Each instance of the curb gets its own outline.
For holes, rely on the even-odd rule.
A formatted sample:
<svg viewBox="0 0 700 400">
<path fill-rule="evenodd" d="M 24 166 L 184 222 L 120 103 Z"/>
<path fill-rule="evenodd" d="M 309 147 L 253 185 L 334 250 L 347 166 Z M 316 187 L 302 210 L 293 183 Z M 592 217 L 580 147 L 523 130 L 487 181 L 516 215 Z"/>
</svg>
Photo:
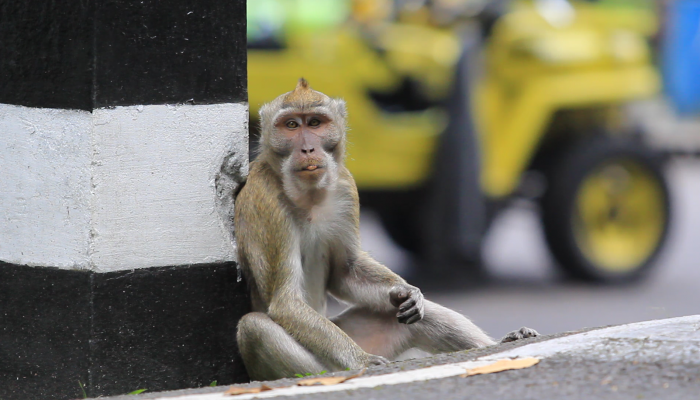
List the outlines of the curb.
<svg viewBox="0 0 700 400">
<path fill-rule="evenodd" d="M 318 393 L 347 392 L 364 388 L 384 387 L 408 383 L 442 379 L 462 375 L 467 370 L 488 365 L 500 360 L 517 359 L 534 357 L 543 360 L 550 358 L 569 357 L 579 359 L 605 360 L 613 362 L 627 360 L 633 355 L 642 361 L 653 362 L 659 358 L 685 364 L 700 364 L 697 354 L 700 350 L 700 315 L 649 321 L 548 336 L 534 340 L 524 340 L 520 346 L 499 345 L 486 348 L 394 363 L 388 368 L 375 368 L 368 370 L 366 375 L 333 386 L 294 386 L 299 379 L 287 379 L 269 382 L 269 386 L 275 389 L 259 393 L 225 397 L 224 392 L 231 387 L 209 388 L 170 392 L 152 393 L 148 395 L 110 397 L 111 400 L 146 399 L 210 400 L 227 399 L 245 400 L 257 398 L 290 397 Z M 258 387 L 260 382 L 234 387 Z M 351 374 L 349 372 L 341 372 L 330 376 Z M 462 358 L 469 358 L 465 361 L 453 362 Z"/>
</svg>

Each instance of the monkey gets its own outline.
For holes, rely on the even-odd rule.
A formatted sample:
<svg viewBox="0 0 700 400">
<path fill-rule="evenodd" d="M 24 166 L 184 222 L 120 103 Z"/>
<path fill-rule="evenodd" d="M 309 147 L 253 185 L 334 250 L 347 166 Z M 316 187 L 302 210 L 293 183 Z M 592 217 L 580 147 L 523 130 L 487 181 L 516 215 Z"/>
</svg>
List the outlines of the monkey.
<svg viewBox="0 0 700 400">
<path fill-rule="evenodd" d="M 261 134 L 258 157 L 251 163 L 247 181 L 235 198 L 234 223 L 239 263 L 248 284 L 252 311 L 242 317 L 237 326 L 237 341 L 244 364 L 252 380 L 272 380 L 307 373 L 356 369 L 385 364 L 410 348 L 418 348 L 433 354 L 494 345 L 495 341 L 463 315 L 425 299 L 422 292 L 360 249 L 358 191 L 352 176 L 344 164 L 346 141 L 346 106 L 344 101 L 313 90 L 302 77 L 295 88 L 260 107 Z M 333 318 L 326 318 L 326 303 L 328 294 L 349 305 L 345 311 Z M 502 342 L 537 336 L 537 331 L 525 327 L 505 335 Z"/>
</svg>

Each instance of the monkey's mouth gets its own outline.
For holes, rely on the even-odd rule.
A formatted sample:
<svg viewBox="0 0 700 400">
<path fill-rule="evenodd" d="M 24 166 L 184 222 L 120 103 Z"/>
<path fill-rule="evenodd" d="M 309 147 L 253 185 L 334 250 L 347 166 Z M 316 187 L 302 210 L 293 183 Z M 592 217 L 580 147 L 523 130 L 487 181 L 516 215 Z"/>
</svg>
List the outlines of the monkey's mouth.
<svg viewBox="0 0 700 400">
<path fill-rule="evenodd" d="M 322 167 L 324 166 L 316 165 L 308 165 L 303 167 L 299 170 L 302 172 L 312 172 L 317 171 L 324 168 Z"/>
</svg>

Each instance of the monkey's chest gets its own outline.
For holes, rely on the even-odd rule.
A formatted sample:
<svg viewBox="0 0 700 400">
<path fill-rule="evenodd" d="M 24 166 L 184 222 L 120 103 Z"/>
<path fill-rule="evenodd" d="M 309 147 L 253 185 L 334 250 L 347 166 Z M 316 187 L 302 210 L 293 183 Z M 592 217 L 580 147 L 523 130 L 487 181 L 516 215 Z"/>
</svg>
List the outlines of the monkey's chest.
<svg viewBox="0 0 700 400">
<path fill-rule="evenodd" d="M 302 246 L 301 253 L 303 276 L 303 288 L 306 302 L 315 310 L 325 316 L 326 308 L 326 286 L 330 269 L 329 259 L 330 255 L 329 248 L 321 242 L 309 245 Z"/>
<path fill-rule="evenodd" d="M 343 218 L 343 209 L 338 206 L 338 202 L 334 202 L 335 208 L 326 203 L 314 208 L 309 215 L 312 218 L 300 227 L 300 247 L 303 275 L 303 288 L 306 302 L 319 313 L 325 316 L 327 297 L 327 285 L 332 262 L 337 262 L 337 256 L 343 253 L 343 232 L 353 232 L 353 227 L 347 223 L 347 218 Z"/>
</svg>

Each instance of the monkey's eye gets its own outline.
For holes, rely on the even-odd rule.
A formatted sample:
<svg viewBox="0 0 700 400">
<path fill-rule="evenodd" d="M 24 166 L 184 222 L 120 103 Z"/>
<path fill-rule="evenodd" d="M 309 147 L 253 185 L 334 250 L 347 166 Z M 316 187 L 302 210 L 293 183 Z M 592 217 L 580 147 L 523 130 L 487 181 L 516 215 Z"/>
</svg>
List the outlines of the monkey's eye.
<svg viewBox="0 0 700 400">
<path fill-rule="evenodd" d="M 308 125 L 313 127 L 318 126 L 322 123 L 321 122 L 319 119 L 315 118 L 312 118 L 308 123 Z"/>
<path fill-rule="evenodd" d="M 296 121 L 292 120 L 288 121 L 285 123 L 286 127 L 290 129 L 294 129 L 299 127 L 299 125 Z"/>
</svg>

